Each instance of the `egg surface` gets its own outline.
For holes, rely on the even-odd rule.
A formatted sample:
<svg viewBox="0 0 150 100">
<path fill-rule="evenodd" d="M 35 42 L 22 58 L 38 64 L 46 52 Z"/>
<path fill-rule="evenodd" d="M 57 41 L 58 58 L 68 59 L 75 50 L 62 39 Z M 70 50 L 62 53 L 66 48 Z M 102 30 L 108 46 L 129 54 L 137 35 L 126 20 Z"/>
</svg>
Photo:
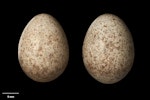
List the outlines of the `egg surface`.
<svg viewBox="0 0 150 100">
<path fill-rule="evenodd" d="M 102 14 L 93 21 L 89 28 L 87 32 L 83 43 L 82 52 L 83 60 L 85 67 L 90 75 L 95 79 L 100 82 L 104 84 L 112 84 L 117 82 L 123 79 L 128 73 L 131 69 L 133 64 L 134 58 L 134 46 L 132 37 L 130 32 L 128 28 L 123 21 L 118 16 L 111 14 Z"/>
<path fill-rule="evenodd" d="M 18 58 L 20 65 L 22 69 L 28 77 L 35 81 L 40 82 L 49 82 L 55 79 L 63 73 L 67 65 L 69 57 L 69 49 L 67 39 L 63 29 L 62 28 L 58 21 L 52 16 L 48 14 L 43 13 L 35 16 L 30 20 L 24 29 L 20 38 L 18 46 Z"/>
</svg>

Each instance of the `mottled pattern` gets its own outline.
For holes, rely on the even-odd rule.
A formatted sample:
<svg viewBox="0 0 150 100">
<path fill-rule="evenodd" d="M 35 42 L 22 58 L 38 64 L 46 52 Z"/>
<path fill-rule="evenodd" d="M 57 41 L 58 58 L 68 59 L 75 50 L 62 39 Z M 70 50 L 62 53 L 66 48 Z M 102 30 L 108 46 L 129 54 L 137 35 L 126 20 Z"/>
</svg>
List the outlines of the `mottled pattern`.
<svg viewBox="0 0 150 100">
<path fill-rule="evenodd" d="M 18 58 L 21 66 L 23 70 L 27 75 L 28 76 L 35 81 L 42 82 L 47 82 L 51 81 L 55 79 L 60 75 L 62 74 L 66 67 L 68 62 L 69 56 L 69 50 L 67 40 L 64 32 L 62 28 L 55 18 L 47 14 L 39 14 L 32 18 L 31 20 L 24 29 L 19 42 L 18 51 Z"/>
<path fill-rule="evenodd" d="M 86 68 L 90 75 L 96 79 L 98 81 L 102 83 L 109 84 L 115 83 L 119 81 L 125 77 L 130 70 L 132 66 L 134 58 L 134 47 L 131 34 L 124 22 L 121 19 L 114 15 L 110 14 L 104 14 L 95 19 L 94 21 L 89 28 L 86 34 L 85 39 L 83 45 L 83 60 Z"/>
</svg>

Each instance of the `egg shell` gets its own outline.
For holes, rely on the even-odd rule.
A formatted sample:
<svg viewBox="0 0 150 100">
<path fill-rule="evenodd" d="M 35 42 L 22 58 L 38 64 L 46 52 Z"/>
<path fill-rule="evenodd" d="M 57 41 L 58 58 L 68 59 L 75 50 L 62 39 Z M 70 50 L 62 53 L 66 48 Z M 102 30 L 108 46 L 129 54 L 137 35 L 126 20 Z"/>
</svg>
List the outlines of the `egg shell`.
<svg viewBox="0 0 150 100">
<path fill-rule="evenodd" d="M 83 61 L 86 68 L 89 74 L 95 79 L 100 82 L 104 84 L 111 84 L 116 83 L 123 79 L 128 73 L 131 69 L 133 64 L 134 58 L 134 45 L 132 37 L 130 32 L 128 28 L 123 21 L 118 16 L 111 14 L 110 14 L 106 13 L 108 14 L 103 14 L 96 18 L 92 23 L 89 28 L 87 32 L 84 40 L 82 49 L 83 55 Z"/>
<path fill-rule="evenodd" d="M 65 34 L 64 31 L 59 23 L 54 17 L 50 15 L 45 13 L 41 13 L 33 17 L 28 23 L 24 29 L 20 38 L 18 48 L 18 57 L 20 65 L 25 74 L 30 78 L 35 81 L 40 82 L 49 82 L 55 79 L 62 74 L 67 66 L 68 61 L 69 57 L 69 49 L 67 39 Z"/>
</svg>

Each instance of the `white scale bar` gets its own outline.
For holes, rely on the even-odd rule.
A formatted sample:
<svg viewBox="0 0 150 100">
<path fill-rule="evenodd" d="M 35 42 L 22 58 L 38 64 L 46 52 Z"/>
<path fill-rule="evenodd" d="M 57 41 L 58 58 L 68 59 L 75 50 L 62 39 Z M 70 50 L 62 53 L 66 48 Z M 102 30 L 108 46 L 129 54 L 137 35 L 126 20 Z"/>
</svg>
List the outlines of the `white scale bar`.
<svg viewBox="0 0 150 100">
<path fill-rule="evenodd" d="M 2 92 L 2 94 L 19 94 L 19 92 Z"/>
</svg>

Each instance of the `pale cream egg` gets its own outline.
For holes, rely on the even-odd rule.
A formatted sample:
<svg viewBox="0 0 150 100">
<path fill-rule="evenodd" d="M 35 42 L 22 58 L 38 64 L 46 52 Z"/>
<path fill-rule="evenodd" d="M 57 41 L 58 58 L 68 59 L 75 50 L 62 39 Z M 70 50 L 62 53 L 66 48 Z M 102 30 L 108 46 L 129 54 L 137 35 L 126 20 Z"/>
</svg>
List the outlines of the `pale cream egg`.
<svg viewBox="0 0 150 100">
<path fill-rule="evenodd" d="M 123 21 L 118 16 L 111 14 L 103 14 L 98 17 L 93 21 L 88 30 L 85 37 L 82 49 L 83 55 L 83 61 L 86 68 L 88 72 L 93 78 L 102 83 L 107 84 L 112 84 L 117 82 L 123 79 L 128 73 L 131 69 L 133 64 L 134 58 L 134 45 L 132 37 L 130 32 L 128 28 Z"/>
<path fill-rule="evenodd" d="M 20 65 L 25 74 L 30 78 L 35 81 L 40 82 L 48 82 L 53 80 L 60 76 L 64 71 L 67 66 L 67 65 L 69 58 L 69 49 L 67 39 L 63 29 L 62 28 L 58 21 L 52 16 L 48 14 L 43 13 L 35 16 L 30 20 L 24 29 L 20 38 L 18 48 L 18 57 Z"/>
</svg>

